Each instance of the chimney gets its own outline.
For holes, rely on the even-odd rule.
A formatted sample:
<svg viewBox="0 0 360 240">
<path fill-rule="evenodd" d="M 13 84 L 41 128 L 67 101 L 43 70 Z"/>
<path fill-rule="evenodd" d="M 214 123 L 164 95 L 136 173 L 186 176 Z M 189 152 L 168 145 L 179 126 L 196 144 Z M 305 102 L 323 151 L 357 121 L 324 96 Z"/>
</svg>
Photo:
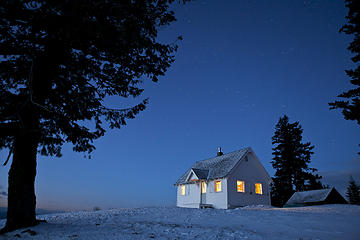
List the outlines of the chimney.
<svg viewBox="0 0 360 240">
<path fill-rule="evenodd" d="M 219 156 L 223 155 L 223 153 L 221 147 L 218 148 L 217 156 Z"/>
</svg>

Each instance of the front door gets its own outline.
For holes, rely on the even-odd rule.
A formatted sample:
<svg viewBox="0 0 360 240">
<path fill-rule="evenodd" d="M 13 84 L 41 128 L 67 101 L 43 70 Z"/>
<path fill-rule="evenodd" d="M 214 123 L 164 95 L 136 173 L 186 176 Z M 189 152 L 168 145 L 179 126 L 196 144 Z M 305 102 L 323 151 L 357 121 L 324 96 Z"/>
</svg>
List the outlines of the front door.
<svg viewBox="0 0 360 240">
<path fill-rule="evenodd" d="M 206 204 L 206 199 L 207 183 L 205 181 L 201 181 L 201 202 L 202 204 Z"/>
</svg>

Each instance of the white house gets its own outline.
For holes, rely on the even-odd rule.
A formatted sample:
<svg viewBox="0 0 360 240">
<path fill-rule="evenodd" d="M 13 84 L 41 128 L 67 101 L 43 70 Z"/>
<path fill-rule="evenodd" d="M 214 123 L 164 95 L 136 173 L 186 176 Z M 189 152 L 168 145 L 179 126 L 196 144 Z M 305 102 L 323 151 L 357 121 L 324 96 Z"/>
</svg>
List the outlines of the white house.
<svg viewBox="0 0 360 240">
<path fill-rule="evenodd" d="M 177 207 L 198 208 L 211 207 L 219 209 L 226 209 L 249 205 L 270 205 L 270 191 L 269 186 L 271 179 L 269 175 L 251 148 L 249 147 L 226 154 L 222 153 L 220 147 L 216 157 L 194 163 L 175 184 L 177 188 Z"/>
</svg>

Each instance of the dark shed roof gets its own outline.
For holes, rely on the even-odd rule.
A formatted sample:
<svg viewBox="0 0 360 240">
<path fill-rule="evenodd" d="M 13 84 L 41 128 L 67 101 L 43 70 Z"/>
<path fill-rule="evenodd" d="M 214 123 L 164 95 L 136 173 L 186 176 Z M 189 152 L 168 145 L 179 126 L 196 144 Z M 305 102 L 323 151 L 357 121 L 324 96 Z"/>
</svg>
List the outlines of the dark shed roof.
<svg viewBox="0 0 360 240">
<path fill-rule="evenodd" d="M 332 188 L 326 189 L 314 190 L 299 192 L 295 192 L 287 202 L 284 206 L 295 206 L 302 205 L 323 204 L 344 203 L 348 203 L 334 187 Z"/>
</svg>

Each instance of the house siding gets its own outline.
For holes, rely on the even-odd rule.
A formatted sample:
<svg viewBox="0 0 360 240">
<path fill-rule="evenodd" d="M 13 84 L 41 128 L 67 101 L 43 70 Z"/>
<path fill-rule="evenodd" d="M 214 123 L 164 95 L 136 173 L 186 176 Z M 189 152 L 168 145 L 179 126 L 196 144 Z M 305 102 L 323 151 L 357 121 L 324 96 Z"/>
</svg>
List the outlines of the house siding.
<svg viewBox="0 0 360 240">
<path fill-rule="evenodd" d="M 227 179 L 225 178 L 223 179 L 216 179 L 217 181 L 221 181 L 221 192 L 215 192 L 215 185 L 214 180 L 209 181 L 207 186 L 206 201 L 202 203 L 208 204 L 211 204 L 214 208 L 219 209 L 227 209 L 227 188 L 228 190 L 227 183 Z"/>
<path fill-rule="evenodd" d="M 227 209 L 227 179 L 216 179 L 221 181 L 222 187 L 222 192 L 215 192 L 214 180 L 207 182 L 207 191 L 203 199 L 202 204 L 211 204 L 213 208 L 220 209 Z M 186 195 L 181 195 L 181 185 L 177 186 L 177 207 L 200 208 L 200 184 L 196 183 L 197 184 L 185 184 L 186 188 Z"/>
<path fill-rule="evenodd" d="M 227 188 L 228 198 L 228 208 L 233 208 L 242 206 L 253 205 L 271 205 L 270 198 L 269 180 L 267 174 L 265 170 L 261 164 L 256 158 L 253 153 L 248 153 L 246 157 L 247 157 L 247 161 L 244 159 L 234 168 L 230 174 L 227 179 L 227 183 L 228 189 Z M 237 181 L 239 180 L 245 182 L 245 192 L 237 192 Z M 255 183 L 262 183 L 262 194 L 255 194 Z"/>
<path fill-rule="evenodd" d="M 177 206 L 180 207 L 195 208 L 199 208 L 200 198 L 200 188 L 198 183 L 193 183 L 195 184 L 185 184 L 185 195 L 181 195 L 181 185 L 178 185 L 177 188 Z"/>
</svg>

